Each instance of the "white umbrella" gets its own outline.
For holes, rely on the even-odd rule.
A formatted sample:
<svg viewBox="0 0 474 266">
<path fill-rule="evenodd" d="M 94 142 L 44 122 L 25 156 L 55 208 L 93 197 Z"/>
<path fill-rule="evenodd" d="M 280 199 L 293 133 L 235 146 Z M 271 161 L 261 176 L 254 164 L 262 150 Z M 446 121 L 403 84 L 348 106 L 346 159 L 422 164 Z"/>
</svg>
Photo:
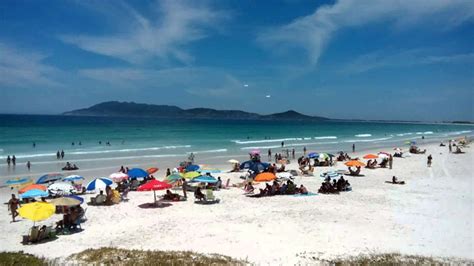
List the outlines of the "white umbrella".
<svg viewBox="0 0 474 266">
<path fill-rule="evenodd" d="M 122 182 L 123 180 L 128 179 L 128 175 L 124 173 L 120 172 L 116 173 L 114 173 L 109 176 L 109 178 L 113 180 L 115 182 Z"/>
<path fill-rule="evenodd" d="M 48 189 L 52 194 L 61 195 L 70 195 L 75 189 L 73 185 L 69 183 L 63 182 L 58 182 L 51 184 L 48 188 Z"/>
<path fill-rule="evenodd" d="M 277 173 L 276 175 L 278 178 L 291 179 L 293 178 L 292 174 L 288 172 L 279 172 L 281 173 Z"/>
<path fill-rule="evenodd" d="M 227 161 L 230 163 L 235 164 L 239 163 L 239 161 L 234 159 L 231 159 Z"/>
</svg>

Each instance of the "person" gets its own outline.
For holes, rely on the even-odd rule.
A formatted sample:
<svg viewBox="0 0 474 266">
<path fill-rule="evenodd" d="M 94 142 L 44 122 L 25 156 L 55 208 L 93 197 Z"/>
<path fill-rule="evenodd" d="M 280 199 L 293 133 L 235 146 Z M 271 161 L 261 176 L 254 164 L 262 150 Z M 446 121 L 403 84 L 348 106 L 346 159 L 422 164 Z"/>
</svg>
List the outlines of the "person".
<svg viewBox="0 0 474 266">
<path fill-rule="evenodd" d="M 388 157 L 389 169 L 392 169 L 393 163 L 393 157 L 390 153 L 389 159 Z"/>
<path fill-rule="evenodd" d="M 431 167 L 432 162 L 432 158 L 433 159 L 431 154 L 430 154 L 427 159 L 427 166 L 430 167 Z"/>
<path fill-rule="evenodd" d="M 96 204 L 101 204 L 105 203 L 106 199 L 106 197 L 103 192 L 102 189 L 99 194 L 99 195 L 96 196 L 95 200 Z"/>
<path fill-rule="evenodd" d="M 16 164 L 16 158 L 14 154 L 12 157 L 12 163 L 14 167 Z"/>
<path fill-rule="evenodd" d="M 56 154 L 57 159 L 59 160 L 61 156 L 60 153 L 59 149 Z"/>
<path fill-rule="evenodd" d="M 295 159 L 295 150 L 293 147 L 292 152 L 292 159 Z"/>
<path fill-rule="evenodd" d="M 80 140 L 79 142 L 79 146 L 83 145 L 82 144 Z"/>
<path fill-rule="evenodd" d="M 449 153 L 452 153 L 452 144 L 450 139 L 449 144 Z"/>
<path fill-rule="evenodd" d="M 9 167 L 11 163 L 11 159 L 9 154 L 7 157 L 7 161 L 6 159 L 8 165 Z"/>
<path fill-rule="evenodd" d="M 194 194 L 195 198 L 201 201 L 204 199 L 205 199 L 205 195 L 202 192 L 200 187 L 198 187 L 195 192 Z"/>
<path fill-rule="evenodd" d="M 21 207 L 19 200 L 16 197 L 14 193 L 13 195 L 12 193 L 11 198 L 8 203 L 8 210 L 11 211 L 12 218 L 12 222 L 15 222 L 15 218 L 19 215 L 18 210 L 17 212 L 18 207 Z"/>
<path fill-rule="evenodd" d="M 195 157 L 193 152 L 191 152 L 188 158 L 188 160 L 192 163 L 190 164 L 194 164 L 194 159 Z"/>
<path fill-rule="evenodd" d="M 216 186 L 219 190 L 220 189 L 222 188 L 222 181 L 220 176 L 219 176 L 217 181 Z"/>
<path fill-rule="evenodd" d="M 111 205 L 112 204 L 112 200 L 113 194 L 112 189 L 108 184 L 106 187 L 106 199 L 105 203 L 108 205 Z"/>
<path fill-rule="evenodd" d="M 167 168 L 166 173 L 166 177 L 170 176 L 171 174 L 170 168 Z"/>
<path fill-rule="evenodd" d="M 393 184 L 397 183 L 397 179 L 394 175 L 392 178 L 392 183 L 395 183 Z"/>
<path fill-rule="evenodd" d="M 302 185 L 304 184 L 301 184 L 299 189 L 299 193 L 302 194 L 306 195 L 307 193 L 308 195 L 308 190 L 306 189 L 307 188 Z"/>
<path fill-rule="evenodd" d="M 352 151 L 354 154 L 355 150 L 355 144 L 352 144 Z"/>
<path fill-rule="evenodd" d="M 65 150 L 62 150 L 60 156 L 61 154 L 61 159 L 63 159 L 65 154 L 64 151 Z"/>
<path fill-rule="evenodd" d="M 306 156 L 307 148 L 304 146 L 303 150 L 304 156 Z"/>
<path fill-rule="evenodd" d="M 125 170 L 123 164 L 120 168 L 119 172 L 124 173 L 125 173 Z"/>
<path fill-rule="evenodd" d="M 281 147 L 284 147 L 284 141 L 281 142 Z"/>
<path fill-rule="evenodd" d="M 187 182 L 185 178 L 182 178 L 182 185 L 183 193 L 185 200 L 187 197 L 186 191 L 187 189 Z"/>
<path fill-rule="evenodd" d="M 33 143 L 33 148 L 37 147 L 36 146 L 36 143 L 34 141 Z"/>
<path fill-rule="evenodd" d="M 29 160 L 26 165 L 29 171 L 30 171 L 31 167 L 31 164 Z"/>
<path fill-rule="evenodd" d="M 272 155 L 271 149 L 268 149 L 268 160 L 271 161 Z"/>
<path fill-rule="evenodd" d="M 74 146 L 75 144 L 76 143 L 72 142 L 71 145 Z"/>
</svg>

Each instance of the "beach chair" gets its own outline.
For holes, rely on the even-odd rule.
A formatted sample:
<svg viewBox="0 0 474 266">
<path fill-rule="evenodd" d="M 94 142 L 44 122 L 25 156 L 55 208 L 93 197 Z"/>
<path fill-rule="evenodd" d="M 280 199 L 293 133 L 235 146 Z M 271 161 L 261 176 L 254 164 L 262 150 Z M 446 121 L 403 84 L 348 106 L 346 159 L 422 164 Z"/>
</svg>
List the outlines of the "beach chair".
<svg viewBox="0 0 474 266">
<path fill-rule="evenodd" d="M 38 226 L 32 226 L 34 227 L 30 228 L 29 233 L 28 235 L 25 235 L 24 234 L 22 243 L 25 244 L 34 243 L 38 241 L 39 237 L 39 230 Z"/>
<path fill-rule="evenodd" d="M 212 201 L 216 200 L 216 199 L 214 195 L 212 190 L 211 189 L 207 189 L 206 191 L 206 195 L 205 200 L 208 201 Z"/>
</svg>

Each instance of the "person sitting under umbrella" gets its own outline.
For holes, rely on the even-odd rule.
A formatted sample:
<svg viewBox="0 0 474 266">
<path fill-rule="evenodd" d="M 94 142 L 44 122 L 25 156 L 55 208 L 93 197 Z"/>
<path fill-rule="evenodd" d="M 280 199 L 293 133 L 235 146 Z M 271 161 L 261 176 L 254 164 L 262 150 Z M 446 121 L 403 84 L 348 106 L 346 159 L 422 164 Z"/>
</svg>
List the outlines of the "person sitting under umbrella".
<svg viewBox="0 0 474 266">
<path fill-rule="evenodd" d="M 200 201 L 205 200 L 205 196 L 202 192 L 200 187 L 198 187 L 195 191 L 194 195 L 196 199 Z"/>
<path fill-rule="evenodd" d="M 180 199 L 180 196 L 178 194 L 174 193 L 173 194 L 170 190 L 166 190 L 166 194 L 163 197 L 164 200 L 177 201 L 181 200 Z"/>
</svg>

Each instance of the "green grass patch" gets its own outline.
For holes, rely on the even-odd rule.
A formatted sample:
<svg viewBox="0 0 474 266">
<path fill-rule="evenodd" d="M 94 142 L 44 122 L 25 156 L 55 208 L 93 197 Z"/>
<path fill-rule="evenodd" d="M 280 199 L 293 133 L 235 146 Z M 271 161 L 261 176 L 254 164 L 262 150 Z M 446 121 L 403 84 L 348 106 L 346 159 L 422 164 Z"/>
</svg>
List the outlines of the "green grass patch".
<svg viewBox="0 0 474 266">
<path fill-rule="evenodd" d="M 42 266 L 47 265 L 47 262 L 43 259 L 32 255 L 21 252 L 0 252 L 0 265 L 3 266 L 23 265 L 34 266 Z"/>
<path fill-rule="evenodd" d="M 233 258 L 226 256 L 215 254 L 206 255 L 187 251 L 154 251 L 132 250 L 113 248 L 108 248 L 104 247 L 99 249 L 88 249 L 70 257 L 74 261 L 79 263 L 129 266 L 136 265 L 193 265 L 197 266 L 212 265 L 244 265 L 246 262 L 233 259 Z"/>
<path fill-rule="evenodd" d="M 397 265 L 443 265 L 447 264 L 466 265 L 473 265 L 473 261 L 466 260 L 453 258 L 447 258 L 429 257 L 413 255 L 403 255 L 396 253 L 385 253 L 387 254 L 364 255 L 349 257 L 341 259 L 329 260 L 324 260 L 323 262 L 328 264 L 340 266 L 351 265 L 384 265 L 388 266 Z"/>
</svg>

